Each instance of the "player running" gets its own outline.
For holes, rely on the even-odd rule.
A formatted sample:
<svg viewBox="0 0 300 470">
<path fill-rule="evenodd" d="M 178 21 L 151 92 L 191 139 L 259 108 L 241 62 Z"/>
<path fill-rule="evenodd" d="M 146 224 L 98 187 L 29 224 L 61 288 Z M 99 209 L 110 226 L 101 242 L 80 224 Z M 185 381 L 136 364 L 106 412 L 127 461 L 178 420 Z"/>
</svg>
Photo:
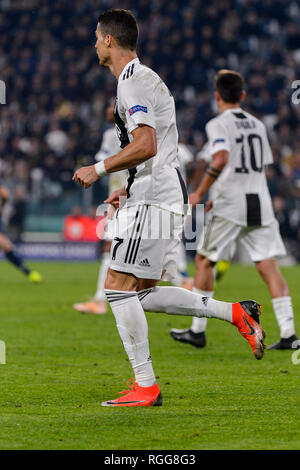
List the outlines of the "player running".
<svg viewBox="0 0 300 470">
<path fill-rule="evenodd" d="M 100 314 L 105 314 L 107 311 L 107 304 L 104 290 L 104 286 L 108 268 L 110 263 L 110 251 L 113 238 L 115 219 L 115 215 L 113 207 L 111 205 L 111 213 L 107 215 L 103 240 L 104 242 L 102 258 L 98 277 L 97 288 L 94 298 L 87 302 L 79 303 L 74 304 L 74 308 L 81 313 Z M 104 132 L 101 147 L 95 156 L 96 161 L 103 161 L 107 158 L 118 153 L 120 150 L 120 143 L 115 128 L 112 126 Z M 109 174 L 109 194 L 125 185 L 128 175 L 126 170 L 125 170 Z M 109 123 L 114 123 L 114 111 L 115 99 L 112 99 L 109 104 L 106 110 L 106 118 Z"/>
<path fill-rule="evenodd" d="M 112 210 L 107 216 L 103 240 L 104 242 L 103 251 L 97 284 L 97 290 L 93 298 L 87 302 L 77 303 L 74 304 L 74 309 L 82 313 L 99 315 L 107 313 L 107 304 L 104 289 L 105 281 L 110 262 L 110 251 L 113 238 L 115 221 L 115 212 L 112 206 L 110 206 Z M 101 147 L 95 156 L 95 160 L 99 162 L 119 152 L 120 148 L 120 142 L 114 127 L 111 127 L 104 132 Z M 186 252 L 182 243 L 178 246 L 177 270 L 176 275 L 171 281 L 173 285 L 184 287 L 192 290 L 193 279 L 188 277 L 187 270 Z M 193 155 L 185 144 L 179 143 L 178 148 L 178 156 L 180 164 L 180 170 L 185 181 L 186 178 L 186 165 L 193 160 Z M 111 194 L 116 190 L 125 185 L 128 177 L 127 170 L 109 174 L 109 194 Z M 114 123 L 114 111 L 115 99 L 112 99 L 109 104 L 106 110 L 106 118 L 109 123 Z"/>
<path fill-rule="evenodd" d="M 206 334 L 207 318 L 193 317 L 191 326 L 187 329 L 182 329 L 172 328 L 170 331 L 170 335 L 176 340 L 187 343 L 199 348 L 205 347 L 207 343 L 206 338 Z M 206 142 L 199 153 L 195 156 L 198 163 L 193 175 L 193 185 L 194 189 L 197 188 L 205 173 L 209 164 L 211 164 L 212 158 L 210 153 L 209 142 Z M 230 261 L 220 260 L 215 264 L 213 269 L 214 283 L 219 283 L 229 269 Z M 212 185 L 207 193 L 208 199 L 205 206 L 206 224 L 204 231 L 201 235 L 201 239 L 199 243 L 201 243 L 207 226 L 209 226 L 208 222 L 211 218 L 211 207 L 214 196 L 215 185 Z M 231 245 L 229 259 L 233 257 L 236 247 Z M 194 279 L 192 279 L 192 283 L 190 283 L 190 289 L 198 293 L 198 289 L 194 286 Z"/>
<path fill-rule="evenodd" d="M 11 242 L 5 234 L 3 233 L 1 217 L 1 210 L 9 199 L 9 192 L 7 188 L 0 181 L 0 248 L 4 253 L 6 259 L 27 276 L 30 282 L 37 284 L 42 282 L 42 277 L 40 273 L 34 270 L 30 270 L 25 264 L 23 260 L 16 252 Z"/>
<path fill-rule="evenodd" d="M 207 123 L 206 130 L 213 160 L 198 188 L 190 197 L 192 205 L 199 203 L 213 184 L 213 196 L 212 217 L 208 226 L 203 244 L 198 250 L 196 257 L 196 272 L 193 290 L 211 299 L 214 294 L 213 265 L 221 259 L 230 259 L 233 245 L 238 239 L 250 256 L 261 276 L 267 285 L 271 295 L 273 308 L 280 330 L 280 340 L 268 348 L 273 349 L 287 349 L 296 348 L 298 339 L 295 332 L 293 308 L 288 286 L 280 271 L 278 262 L 276 258 L 286 253 L 273 210 L 264 170 L 264 166 L 273 163 L 273 158 L 264 124 L 252 115 L 241 109 L 240 103 L 245 97 L 243 78 L 239 73 L 229 70 L 220 70 L 216 77 L 216 99 L 221 114 Z M 171 330 L 172 338 L 195 345 L 203 345 L 207 319 L 194 318 L 192 329 L 184 330 Z"/>
<path fill-rule="evenodd" d="M 165 84 L 155 72 L 141 64 L 136 54 L 138 27 L 134 16 L 129 10 L 113 9 L 100 14 L 96 31 L 96 49 L 100 64 L 108 67 L 118 81 L 117 99 L 115 109 L 115 121 L 122 149 L 118 154 L 96 164 L 78 169 L 72 179 L 87 188 L 103 175 L 129 168 L 127 187 L 113 193 L 107 201 L 117 207 L 120 195 L 127 198 L 117 213 L 117 231 L 111 249 L 111 262 L 105 285 L 105 292 L 116 320 L 118 330 L 135 375 L 130 390 L 124 391 L 119 398 L 104 402 L 102 406 L 156 406 L 162 404 L 162 396 L 153 371 L 148 339 L 148 326 L 144 311 L 165 312 L 170 314 L 203 316 L 227 321 L 235 325 L 250 344 L 257 360 L 262 358 L 264 350 L 263 334 L 259 321 L 259 306 L 254 300 L 234 304 L 217 301 L 179 287 L 155 286 L 164 273 L 167 278 L 172 278 L 176 270 L 176 255 L 183 227 L 185 208 L 184 204 L 187 200 L 186 189 L 178 169 L 176 116 L 174 100 Z M 166 228 L 161 223 L 171 222 L 171 233 L 167 239 L 159 233 L 149 238 L 148 233 L 155 229 Z"/>
</svg>

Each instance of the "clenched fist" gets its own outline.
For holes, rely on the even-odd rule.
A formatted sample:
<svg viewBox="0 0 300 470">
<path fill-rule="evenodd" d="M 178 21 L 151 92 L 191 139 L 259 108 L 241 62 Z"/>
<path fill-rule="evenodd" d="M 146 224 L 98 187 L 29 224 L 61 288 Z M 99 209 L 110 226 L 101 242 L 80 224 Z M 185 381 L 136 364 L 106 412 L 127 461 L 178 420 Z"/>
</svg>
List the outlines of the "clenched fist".
<svg viewBox="0 0 300 470">
<path fill-rule="evenodd" d="M 90 187 L 93 183 L 99 179 L 99 177 L 96 172 L 94 165 L 89 165 L 91 166 L 86 166 L 79 169 L 74 173 L 72 180 L 78 183 L 84 187 L 86 189 Z"/>
</svg>

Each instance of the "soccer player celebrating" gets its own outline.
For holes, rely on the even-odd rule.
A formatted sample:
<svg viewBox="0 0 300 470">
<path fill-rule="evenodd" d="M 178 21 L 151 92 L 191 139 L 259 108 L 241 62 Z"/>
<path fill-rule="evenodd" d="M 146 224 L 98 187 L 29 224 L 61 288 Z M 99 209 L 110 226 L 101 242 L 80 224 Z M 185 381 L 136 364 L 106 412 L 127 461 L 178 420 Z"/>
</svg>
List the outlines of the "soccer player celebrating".
<svg viewBox="0 0 300 470">
<path fill-rule="evenodd" d="M 1 217 L 1 205 L 3 208 L 9 198 L 9 192 L 7 188 L 0 182 L 0 249 L 2 249 L 7 260 L 20 270 L 21 272 L 27 276 L 30 282 L 38 284 L 42 282 L 42 277 L 40 273 L 34 270 L 30 270 L 24 263 L 23 259 L 17 254 L 11 242 L 3 232 L 2 228 Z"/>
<path fill-rule="evenodd" d="M 74 304 L 74 308 L 81 313 L 98 314 L 105 314 L 107 311 L 107 304 L 104 290 L 104 286 L 108 268 L 110 263 L 110 249 L 114 231 L 115 217 L 113 213 L 112 213 L 107 216 L 103 239 L 104 243 L 102 258 L 98 277 L 97 288 L 94 298 L 87 302 L 78 303 Z M 114 127 L 110 127 L 104 132 L 101 147 L 95 156 L 95 160 L 99 162 L 119 152 L 120 148 L 120 143 L 116 131 Z M 109 174 L 109 194 L 125 185 L 127 178 L 127 170 L 122 171 Z M 114 123 L 114 111 L 115 99 L 112 99 L 106 109 L 106 118 L 109 123 Z"/>
<path fill-rule="evenodd" d="M 268 348 L 273 349 L 285 349 L 296 348 L 298 339 L 295 332 L 293 308 L 288 286 L 280 271 L 277 258 L 286 253 L 273 210 L 264 170 L 264 166 L 273 163 L 273 159 L 264 124 L 253 116 L 241 109 L 240 104 L 245 96 L 243 78 L 239 73 L 229 70 L 220 70 L 216 77 L 216 90 L 215 94 L 220 113 L 221 114 L 207 123 L 206 130 L 213 159 L 197 190 L 189 196 L 192 205 L 199 203 L 213 184 L 212 217 L 208 226 L 203 244 L 198 250 L 196 257 L 196 272 L 193 290 L 210 298 L 214 295 L 213 265 L 221 259 L 229 259 L 232 246 L 238 239 L 250 256 L 262 278 L 267 285 L 271 295 L 273 308 L 280 330 L 280 340 Z M 194 318 L 191 328 L 187 330 L 170 330 L 174 339 L 196 345 L 205 345 L 206 318 Z"/>
<path fill-rule="evenodd" d="M 138 31 L 136 20 L 130 10 L 112 9 L 100 15 L 96 31 L 96 49 L 100 64 L 108 67 L 118 81 L 117 97 L 115 109 L 115 121 L 122 149 L 119 153 L 96 164 L 81 168 L 74 173 L 73 180 L 87 188 L 103 175 L 129 168 L 127 187 L 114 192 L 106 201 L 117 207 L 121 195 L 126 198 L 125 204 L 121 205 L 117 215 L 117 232 L 111 248 L 111 262 L 105 285 L 106 295 L 116 320 L 118 330 L 135 375 L 131 388 L 123 392 L 121 397 L 104 402 L 102 406 L 153 406 L 162 404 L 161 393 L 153 371 L 148 339 L 148 324 L 143 310 L 173 314 L 217 318 L 234 324 L 249 343 L 257 359 L 262 358 L 264 351 L 264 335 L 259 322 L 259 305 L 254 301 L 246 301 L 234 304 L 216 301 L 179 287 L 158 287 L 157 283 L 164 274 L 170 279 L 176 271 L 176 257 L 183 226 L 185 209 L 184 204 L 187 200 L 186 189 L 178 169 L 176 116 L 174 100 L 165 84 L 155 72 L 141 64 L 136 54 Z M 162 235 L 160 222 L 170 222 L 170 234 L 167 238 Z"/>
</svg>

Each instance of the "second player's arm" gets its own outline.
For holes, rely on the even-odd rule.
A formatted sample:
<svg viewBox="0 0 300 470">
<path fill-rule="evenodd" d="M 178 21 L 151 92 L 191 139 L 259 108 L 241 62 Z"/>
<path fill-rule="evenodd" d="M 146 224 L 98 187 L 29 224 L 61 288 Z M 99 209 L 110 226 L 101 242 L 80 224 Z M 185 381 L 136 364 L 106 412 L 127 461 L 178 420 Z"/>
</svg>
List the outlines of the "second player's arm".
<svg viewBox="0 0 300 470">
<path fill-rule="evenodd" d="M 126 147 L 117 154 L 106 159 L 103 163 L 105 172 L 108 173 L 113 173 L 122 170 L 132 168 L 155 156 L 157 152 L 157 142 L 155 129 L 146 125 L 140 125 L 131 132 L 133 139 Z M 87 189 L 90 186 L 99 178 L 94 165 L 89 165 L 91 166 L 83 167 L 76 171 L 72 179 L 77 182 Z"/>
<path fill-rule="evenodd" d="M 228 152 L 224 150 L 220 150 L 214 154 L 212 162 L 207 169 L 201 182 L 195 192 L 191 193 L 189 197 L 191 205 L 194 206 L 201 201 L 212 185 L 221 173 L 228 161 Z"/>
</svg>

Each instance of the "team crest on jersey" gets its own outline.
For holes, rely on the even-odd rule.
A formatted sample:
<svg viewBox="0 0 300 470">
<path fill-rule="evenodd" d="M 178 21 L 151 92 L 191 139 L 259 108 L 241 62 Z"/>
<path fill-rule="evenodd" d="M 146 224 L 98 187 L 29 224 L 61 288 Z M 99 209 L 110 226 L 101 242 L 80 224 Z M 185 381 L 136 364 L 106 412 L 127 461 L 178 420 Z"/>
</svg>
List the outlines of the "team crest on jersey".
<svg viewBox="0 0 300 470">
<path fill-rule="evenodd" d="M 145 107 L 140 105 L 137 105 L 133 106 L 133 107 L 129 109 L 129 114 L 132 115 L 137 112 L 139 111 L 143 111 L 141 112 L 147 113 L 148 111 L 147 107 Z"/>
</svg>

